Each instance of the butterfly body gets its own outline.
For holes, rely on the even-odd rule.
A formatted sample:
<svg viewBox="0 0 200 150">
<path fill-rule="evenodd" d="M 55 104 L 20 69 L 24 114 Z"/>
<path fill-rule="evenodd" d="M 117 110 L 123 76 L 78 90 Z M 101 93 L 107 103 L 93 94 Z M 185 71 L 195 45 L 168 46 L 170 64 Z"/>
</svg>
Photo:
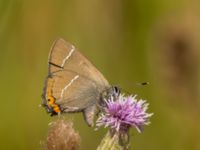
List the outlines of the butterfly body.
<svg viewBox="0 0 200 150">
<path fill-rule="evenodd" d="M 51 115 L 55 115 L 63 113 L 78 112 L 83 112 L 86 121 L 91 127 L 93 124 L 93 119 L 95 115 L 98 111 L 100 105 L 103 103 L 104 99 L 110 95 L 117 93 L 116 88 L 112 87 L 100 72 L 71 44 L 67 42 L 62 39 L 58 39 L 54 43 L 49 55 L 48 65 L 48 76 L 47 76 L 42 96 L 43 100 L 42 104 Z"/>
</svg>

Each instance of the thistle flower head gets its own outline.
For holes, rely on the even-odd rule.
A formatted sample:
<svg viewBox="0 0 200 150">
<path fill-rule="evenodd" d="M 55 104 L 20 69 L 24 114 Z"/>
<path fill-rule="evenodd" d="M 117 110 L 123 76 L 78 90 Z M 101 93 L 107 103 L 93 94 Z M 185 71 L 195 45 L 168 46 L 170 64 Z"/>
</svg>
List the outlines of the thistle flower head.
<svg viewBox="0 0 200 150">
<path fill-rule="evenodd" d="M 65 120 L 65 119 L 60 118 L 54 121 L 49 124 L 49 129 L 48 133 L 47 138 L 44 144 L 44 148 L 42 149 L 49 150 L 75 150 L 79 149 L 80 145 L 80 135 L 74 130 L 73 126 L 73 122 L 69 120 Z"/>
<path fill-rule="evenodd" d="M 150 122 L 149 123 L 149 118 L 154 114 L 150 113 L 145 112 L 148 108 L 148 103 L 145 102 L 147 101 L 142 100 L 138 100 L 137 101 L 136 96 L 129 96 L 127 97 L 123 95 L 120 95 L 115 101 L 113 97 L 112 96 L 109 100 L 105 100 L 106 105 L 105 106 L 103 112 L 99 115 L 101 116 L 97 119 L 96 126 L 98 127 L 102 126 L 107 127 L 111 127 L 109 128 L 113 129 L 118 132 L 121 131 L 125 131 L 125 132 L 131 127 L 135 127 L 139 133 L 140 132 L 141 132 L 144 125 L 148 125 Z"/>
</svg>

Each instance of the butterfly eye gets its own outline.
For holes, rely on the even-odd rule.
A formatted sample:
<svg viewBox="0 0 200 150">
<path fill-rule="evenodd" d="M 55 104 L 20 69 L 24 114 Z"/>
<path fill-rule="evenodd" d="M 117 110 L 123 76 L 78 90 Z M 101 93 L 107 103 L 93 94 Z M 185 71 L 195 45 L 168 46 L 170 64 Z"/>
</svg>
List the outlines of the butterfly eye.
<svg viewBox="0 0 200 150">
<path fill-rule="evenodd" d="M 120 94 L 120 89 L 118 87 L 114 86 L 113 88 L 114 88 L 115 93 Z"/>
</svg>

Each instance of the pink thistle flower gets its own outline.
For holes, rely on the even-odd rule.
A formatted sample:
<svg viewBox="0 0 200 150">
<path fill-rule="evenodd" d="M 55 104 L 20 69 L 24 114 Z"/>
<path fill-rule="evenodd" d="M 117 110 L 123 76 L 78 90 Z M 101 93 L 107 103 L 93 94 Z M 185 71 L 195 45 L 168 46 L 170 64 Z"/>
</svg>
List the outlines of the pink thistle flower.
<svg viewBox="0 0 200 150">
<path fill-rule="evenodd" d="M 113 97 L 112 96 L 109 100 L 105 100 L 106 105 L 105 106 L 103 109 L 103 110 L 96 122 L 96 126 L 98 127 L 102 126 L 106 127 L 110 127 L 113 130 L 119 132 L 127 132 L 130 127 L 134 127 L 138 130 L 137 131 L 141 133 L 144 125 L 148 125 L 150 122 L 149 123 L 149 118 L 154 114 L 152 113 L 147 113 L 148 106 L 149 104 L 144 100 L 138 100 L 137 101 L 136 96 L 129 96 L 127 97 L 123 95 L 120 95 L 115 101 Z"/>
</svg>

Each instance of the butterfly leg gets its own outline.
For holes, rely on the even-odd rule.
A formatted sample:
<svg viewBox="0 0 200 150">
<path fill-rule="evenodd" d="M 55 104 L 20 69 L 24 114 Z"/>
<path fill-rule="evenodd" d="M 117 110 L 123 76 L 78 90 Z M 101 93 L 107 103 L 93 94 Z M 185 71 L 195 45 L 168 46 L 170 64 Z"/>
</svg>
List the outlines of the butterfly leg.
<svg viewBox="0 0 200 150">
<path fill-rule="evenodd" d="M 98 111 L 97 106 L 96 105 L 92 105 L 92 106 L 85 108 L 83 112 L 84 118 L 87 124 L 92 127 L 93 125 L 94 127 L 94 121 L 93 123 L 94 118 Z"/>
</svg>

